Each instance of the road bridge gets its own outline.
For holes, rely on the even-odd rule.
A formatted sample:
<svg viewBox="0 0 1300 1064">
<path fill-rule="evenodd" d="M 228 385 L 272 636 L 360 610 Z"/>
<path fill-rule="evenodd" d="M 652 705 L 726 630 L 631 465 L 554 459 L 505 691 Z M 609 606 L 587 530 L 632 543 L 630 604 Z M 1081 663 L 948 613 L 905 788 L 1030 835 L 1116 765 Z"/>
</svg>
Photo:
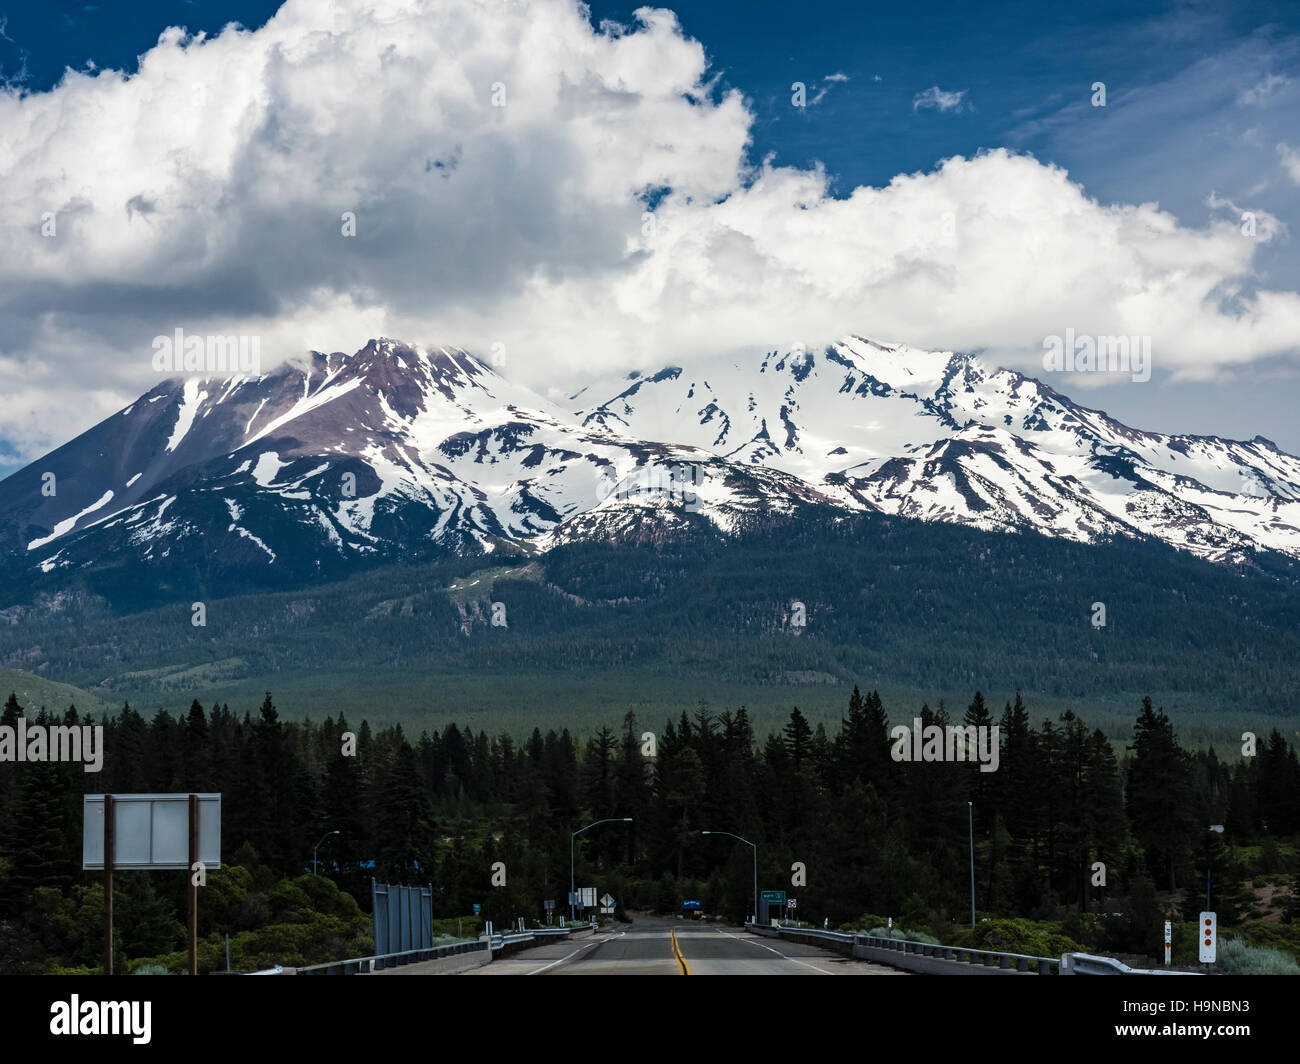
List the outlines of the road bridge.
<svg viewBox="0 0 1300 1064">
<path fill-rule="evenodd" d="M 888 966 L 854 960 L 813 946 L 757 936 L 736 928 L 665 918 L 637 916 L 631 924 L 617 924 L 588 939 L 551 942 L 501 959 L 467 974 L 479 976 L 514 975 L 910 975 Z"/>
</svg>

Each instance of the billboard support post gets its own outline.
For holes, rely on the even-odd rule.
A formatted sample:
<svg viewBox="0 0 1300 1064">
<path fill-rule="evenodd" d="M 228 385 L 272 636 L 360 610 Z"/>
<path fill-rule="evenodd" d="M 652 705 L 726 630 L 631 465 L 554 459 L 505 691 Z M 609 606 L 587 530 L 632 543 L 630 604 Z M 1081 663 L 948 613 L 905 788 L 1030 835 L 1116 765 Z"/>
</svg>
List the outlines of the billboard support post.
<svg viewBox="0 0 1300 1064">
<path fill-rule="evenodd" d="M 115 843 L 114 832 L 113 795 L 105 795 L 104 844 L 104 975 L 113 975 L 113 859 Z"/>
<path fill-rule="evenodd" d="M 198 890 L 195 882 L 196 868 L 199 861 L 199 799 L 197 794 L 191 793 L 188 798 L 189 861 L 188 882 L 188 959 L 189 975 L 197 975 L 197 912 Z"/>
</svg>

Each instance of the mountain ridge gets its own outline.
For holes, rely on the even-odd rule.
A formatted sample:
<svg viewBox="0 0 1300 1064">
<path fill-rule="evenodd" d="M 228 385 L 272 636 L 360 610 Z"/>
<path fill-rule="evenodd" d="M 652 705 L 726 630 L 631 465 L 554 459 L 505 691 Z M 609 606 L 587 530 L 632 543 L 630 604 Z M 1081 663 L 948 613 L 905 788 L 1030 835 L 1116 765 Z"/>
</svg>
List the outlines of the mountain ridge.
<svg viewBox="0 0 1300 1064">
<path fill-rule="evenodd" d="M 28 592 L 74 573 L 116 566 L 151 571 L 177 588 L 287 586 L 346 572 L 357 564 L 447 555 L 489 555 L 504 543 L 534 553 L 583 538 L 624 536 L 704 522 L 727 534 L 756 515 L 791 515 L 806 507 L 862 511 L 1093 542 L 1113 536 L 1152 537 L 1211 561 L 1246 563 L 1260 550 L 1300 557 L 1300 461 L 1260 435 L 1248 441 L 1143 432 L 1078 403 L 1036 378 L 986 364 L 974 354 L 928 351 L 851 336 L 818 352 L 799 348 L 699 367 L 670 366 L 556 402 L 502 376 L 488 362 L 459 348 L 424 348 L 380 336 L 352 354 L 312 352 L 259 376 L 171 377 L 67 444 L 0 483 L 0 573 Z"/>
</svg>

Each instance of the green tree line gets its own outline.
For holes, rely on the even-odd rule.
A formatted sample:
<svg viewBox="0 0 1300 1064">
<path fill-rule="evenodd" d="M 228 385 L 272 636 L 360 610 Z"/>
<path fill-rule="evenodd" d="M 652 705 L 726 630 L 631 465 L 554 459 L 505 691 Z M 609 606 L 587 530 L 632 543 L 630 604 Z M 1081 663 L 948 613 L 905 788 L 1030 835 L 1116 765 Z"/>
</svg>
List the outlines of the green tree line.
<svg viewBox="0 0 1300 1064">
<path fill-rule="evenodd" d="M 571 832 L 596 819 L 632 817 L 581 835 L 576 845 L 577 883 L 611 891 L 622 907 L 678 911 L 686 897 L 700 897 L 707 910 L 740 920 L 752 911 L 751 850 L 715 832 L 732 832 L 757 844 L 760 889 L 783 889 L 799 898 L 800 911 L 840 924 L 864 913 L 893 913 L 932 927 L 970 919 L 970 835 L 974 837 L 976 906 L 986 916 L 1052 918 L 1067 912 L 1116 914 L 1115 947 L 1155 952 L 1161 893 L 1193 917 L 1204 904 L 1207 873 L 1221 924 L 1230 927 L 1251 913 L 1247 853 L 1267 852 L 1284 873 L 1300 829 L 1300 769 L 1295 748 L 1277 731 L 1260 737 L 1256 754 L 1232 764 L 1180 746 L 1169 716 L 1144 699 L 1128 743 L 1120 749 L 1070 711 L 1034 726 L 1020 695 L 996 713 L 978 691 L 960 714 L 926 704 L 891 721 L 878 694 L 854 690 L 834 734 L 793 708 L 783 729 L 759 741 L 744 707 L 715 711 L 707 705 L 653 730 L 632 715 L 578 743 L 566 728 L 495 737 L 452 724 L 411 738 L 398 725 L 374 731 L 364 722 L 283 720 L 269 693 L 255 714 L 195 703 L 179 718 L 161 710 L 149 721 L 129 706 L 101 721 L 77 713 L 34 713 L 29 724 L 104 725 L 103 772 L 86 774 L 80 764 L 29 762 L 0 764 L 0 971 L 98 963 L 98 874 L 81 872 L 81 795 L 88 793 L 219 791 L 223 797 L 222 851 L 233 868 L 200 903 L 204 932 L 245 931 L 320 903 L 336 921 L 324 934 L 334 950 L 356 949 L 372 881 L 432 885 L 435 917 L 456 917 L 480 905 L 486 919 L 541 918 L 544 898 L 566 907 Z M 125 957 L 150 956 L 175 950 L 184 908 L 184 876 L 164 873 L 122 873 L 119 923 Z M 982 772 L 978 761 L 895 761 L 892 725 L 999 727 L 998 771 Z M 302 877 L 326 879 L 344 900 L 302 890 Z M 0 721 L 11 728 L 25 711 L 11 694 Z M 790 885 L 795 861 L 806 867 L 806 886 Z M 506 864 L 505 885 L 490 883 L 495 862 Z M 310 877 L 313 846 L 319 849 L 321 876 Z M 1292 890 L 1286 913 L 1300 916 Z"/>
</svg>

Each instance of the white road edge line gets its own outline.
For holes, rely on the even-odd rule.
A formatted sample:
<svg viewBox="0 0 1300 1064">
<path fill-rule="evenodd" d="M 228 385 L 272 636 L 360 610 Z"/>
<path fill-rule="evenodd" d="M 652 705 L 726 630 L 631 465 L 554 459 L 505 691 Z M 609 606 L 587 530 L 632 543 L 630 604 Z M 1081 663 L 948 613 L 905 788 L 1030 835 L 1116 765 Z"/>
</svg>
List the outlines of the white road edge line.
<svg viewBox="0 0 1300 1064">
<path fill-rule="evenodd" d="M 595 942 L 591 942 L 585 944 L 566 956 L 525 974 L 529 975 L 535 975 L 568 960 L 582 951 L 596 944 Z"/>
<path fill-rule="evenodd" d="M 720 934 L 767 949 L 788 961 L 808 967 L 822 974 L 831 975 L 835 974 L 793 957 L 789 957 L 772 948 L 762 943 L 755 942 L 730 933 L 715 929 Z"/>
<path fill-rule="evenodd" d="M 535 975 L 564 962 L 568 960 L 583 950 L 601 943 L 593 941 L 585 944 L 568 955 L 537 969 L 526 973 L 528 975 Z M 627 933 L 625 932 L 616 937 L 622 937 Z"/>
</svg>

